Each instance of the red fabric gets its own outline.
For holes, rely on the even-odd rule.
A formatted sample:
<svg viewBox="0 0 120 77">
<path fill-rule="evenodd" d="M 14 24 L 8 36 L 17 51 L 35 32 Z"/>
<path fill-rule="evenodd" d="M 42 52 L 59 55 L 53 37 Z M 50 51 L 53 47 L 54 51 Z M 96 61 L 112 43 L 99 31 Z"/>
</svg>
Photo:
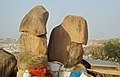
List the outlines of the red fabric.
<svg viewBox="0 0 120 77">
<path fill-rule="evenodd" d="M 47 73 L 47 66 L 43 66 L 45 67 L 39 68 L 40 67 L 29 68 L 29 71 L 32 76 L 43 77 L 44 77 L 44 74 Z"/>
</svg>

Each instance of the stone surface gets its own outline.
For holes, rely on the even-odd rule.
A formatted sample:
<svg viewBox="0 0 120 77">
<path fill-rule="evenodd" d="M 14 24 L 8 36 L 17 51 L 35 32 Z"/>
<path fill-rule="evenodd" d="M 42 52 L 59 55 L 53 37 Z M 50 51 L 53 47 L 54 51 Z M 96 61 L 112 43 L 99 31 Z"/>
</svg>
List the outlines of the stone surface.
<svg viewBox="0 0 120 77">
<path fill-rule="evenodd" d="M 65 30 L 60 26 L 59 26 L 55 28 L 54 29 L 51 34 L 49 43 L 48 48 L 48 57 L 49 61 L 58 61 L 64 64 L 66 68 L 67 67 L 71 67 L 73 66 L 82 60 L 83 52 L 82 45 L 83 44 L 79 43 L 72 42 L 69 36 Z"/>
<path fill-rule="evenodd" d="M 46 54 L 47 44 L 47 40 L 45 36 L 39 37 L 37 37 L 33 35 L 26 33 L 22 33 L 20 37 L 20 47 L 22 52 L 28 52 L 33 54 L 34 55 L 45 55 Z"/>
<path fill-rule="evenodd" d="M 26 32 L 30 34 L 32 34 L 36 36 L 46 35 L 44 34 L 48 33 L 46 31 L 46 25 L 49 14 L 48 12 L 43 6 L 39 5 L 35 7 L 27 14 L 26 14 L 21 23 L 19 30 L 21 32 Z"/>
<path fill-rule="evenodd" d="M 17 65 L 17 61 L 14 55 L 11 54 L 2 49 L 0 49 L 0 77 L 9 77 L 12 72 L 13 72 L 16 65 Z"/>
<path fill-rule="evenodd" d="M 83 17 L 79 16 L 69 15 L 67 16 L 66 16 L 61 25 L 63 28 L 68 34 L 72 42 L 74 42 L 81 43 L 86 45 L 87 44 L 88 36 L 87 22 L 86 21 Z"/>
<path fill-rule="evenodd" d="M 58 61 L 64 64 L 65 67 L 72 67 L 81 61 L 82 61 L 83 54 L 84 52 L 82 46 L 82 44 L 85 44 L 86 46 L 88 38 L 87 24 L 84 18 L 83 18 L 79 16 L 69 16 L 65 17 L 65 18 L 62 24 L 58 26 L 53 29 L 51 34 L 48 46 L 48 60 L 51 61 Z"/>
<path fill-rule="evenodd" d="M 72 69 L 72 72 L 79 72 L 87 69 L 85 67 L 83 64 L 80 63 L 76 65 L 74 69 Z"/>
<path fill-rule="evenodd" d="M 18 70 L 24 70 L 22 71 L 27 70 L 31 67 L 41 67 L 46 66 L 48 61 L 47 60 L 47 55 L 39 56 L 41 55 L 34 55 L 28 52 L 23 52 L 17 55 L 18 64 L 17 62 L 18 66 L 17 64 Z"/>
<path fill-rule="evenodd" d="M 65 55 L 68 57 L 66 57 L 67 59 L 66 63 L 67 65 L 65 66 L 70 67 L 72 67 L 77 64 L 80 63 L 80 62 L 82 59 L 84 51 L 83 52 L 82 44 L 78 43 L 72 42 L 71 43 L 67 51 L 69 52 L 67 54 L 69 55 Z"/>
</svg>

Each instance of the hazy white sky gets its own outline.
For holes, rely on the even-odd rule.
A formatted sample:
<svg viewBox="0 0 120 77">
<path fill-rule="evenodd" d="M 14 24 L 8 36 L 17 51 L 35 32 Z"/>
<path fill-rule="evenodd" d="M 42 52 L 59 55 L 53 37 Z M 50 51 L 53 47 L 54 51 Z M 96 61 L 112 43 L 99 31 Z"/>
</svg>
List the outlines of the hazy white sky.
<svg viewBox="0 0 120 77">
<path fill-rule="evenodd" d="M 37 5 L 43 5 L 49 12 L 49 19 L 47 23 L 47 27 L 48 35 L 48 37 L 51 31 L 54 27 L 59 25 L 63 20 L 66 15 L 71 15 L 69 14 L 82 16 L 87 20 L 88 24 L 89 34 L 89 39 L 94 38 L 107 38 L 116 37 L 120 37 L 120 0 L 0 0 L 0 38 L 9 38 L 7 37 L 14 38 L 19 38 L 20 32 L 18 31 L 19 29 L 20 23 L 25 14 L 32 8 Z"/>
</svg>

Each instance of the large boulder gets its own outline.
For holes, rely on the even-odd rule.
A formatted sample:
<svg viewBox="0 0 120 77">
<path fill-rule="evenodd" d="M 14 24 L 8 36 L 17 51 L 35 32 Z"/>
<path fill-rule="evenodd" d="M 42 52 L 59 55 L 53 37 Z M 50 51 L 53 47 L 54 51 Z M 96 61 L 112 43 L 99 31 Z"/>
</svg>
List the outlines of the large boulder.
<svg viewBox="0 0 120 77">
<path fill-rule="evenodd" d="M 24 33 L 21 34 L 20 39 L 20 47 L 22 52 L 28 52 L 34 55 L 45 55 L 46 54 L 47 46 L 47 41 L 46 36 L 41 37 L 37 37 L 35 36 L 24 32 Z"/>
<path fill-rule="evenodd" d="M 53 29 L 51 34 L 48 46 L 48 57 L 49 61 L 58 61 L 64 64 L 65 67 L 72 67 L 81 61 L 82 61 L 83 54 L 84 52 L 82 46 L 82 44 L 87 44 L 88 35 L 87 26 L 85 19 L 81 18 L 83 17 L 77 16 L 67 16 L 64 20 L 62 24 L 58 26 Z"/>
<path fill-rule="evenodd" d="M 15 67 L 16 67 L 17 63 L 17 61 L 14 55 L 11 54 L 2 49 L 0 49 L 0 77 L 9 77 L 12 72 L 13 72 Z"/>
<path fill-rule="evenodd" d="M 36 36 L 46 35 L 44 34 L 48 33 L 46 31 L 46 25 L 49 13 L 48 12 L 43 6 L 39 5 L 35 7 L 27 14 L 26 15 L 23 19 L 20 26 L 19 31 L 22 32 L 26 32 L 30 34 L 32 34 Z"/>
</svg>

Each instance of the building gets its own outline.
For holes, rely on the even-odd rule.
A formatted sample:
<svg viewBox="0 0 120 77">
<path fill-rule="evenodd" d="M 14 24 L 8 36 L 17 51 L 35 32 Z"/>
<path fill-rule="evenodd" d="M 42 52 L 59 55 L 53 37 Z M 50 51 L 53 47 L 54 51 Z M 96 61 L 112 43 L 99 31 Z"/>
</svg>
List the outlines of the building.
<svg viewBox="0 0 120 77">
<path fill-rule="evenodd" d="M 97 75 L 104 76 L 109 76 L 116 77 L 120 77 L 120 71 L 117 70 L 117 69 L 119 66 L 115 63 L 111 61 L 95 60 L 93 59 L 84 59 L 88 64 L 89 62 L 90 68 L 91 69 L 88 69 L 89 72 L 97 76 Z"/>
</svg>

